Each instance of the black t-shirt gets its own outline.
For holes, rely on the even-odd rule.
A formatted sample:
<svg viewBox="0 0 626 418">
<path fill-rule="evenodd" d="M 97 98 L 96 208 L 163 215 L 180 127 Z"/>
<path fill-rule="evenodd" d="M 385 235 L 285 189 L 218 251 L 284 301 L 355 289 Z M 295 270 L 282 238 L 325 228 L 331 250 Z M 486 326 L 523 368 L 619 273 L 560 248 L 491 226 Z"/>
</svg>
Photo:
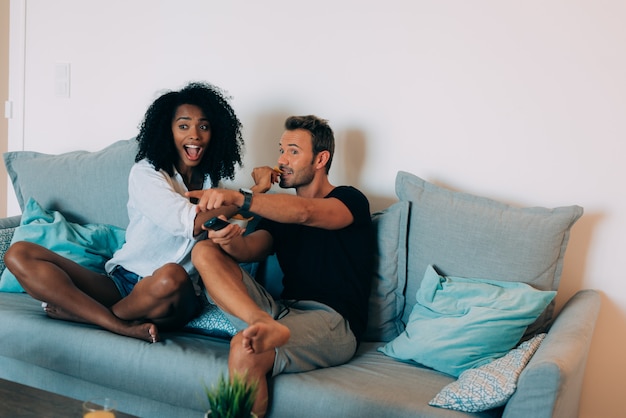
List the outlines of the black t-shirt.
<svg viewBox="0 0 626 418">
<path fill-rule="evenodd" d="M 284 275 L 282 298 L 292 300 L 314 300 L 330 306 L 346 318 L 357 339 L 364 333 L 367 322 L 368 304 L 374 261 L 374 237 L 368 200 L 358 189 L 348 186 L 339 186 L 332 190 L 325 198 L 336 198 L 342 201 L 351 212 L 354 219 L 352 224 L 340 230 L 330 230 L 294 224 L 283 224 L 264 219 L 259 224 L 257 228 L 266 230 L 273 236 L 275 253 Z"/>
</svg>

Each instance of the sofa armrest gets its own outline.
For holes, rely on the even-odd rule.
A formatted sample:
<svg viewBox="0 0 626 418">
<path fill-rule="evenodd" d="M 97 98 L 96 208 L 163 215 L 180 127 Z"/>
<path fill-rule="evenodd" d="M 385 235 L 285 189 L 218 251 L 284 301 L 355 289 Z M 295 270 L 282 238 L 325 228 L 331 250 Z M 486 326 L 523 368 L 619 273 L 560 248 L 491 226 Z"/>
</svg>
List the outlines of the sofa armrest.
<svg viewBox="0 0 626 418">
<path fill-rule="evenodd" d="M 519 377 L 517 390 L 506 405 L 503 418 L 552 417 L 569 418 L 578 416 L 579 402 L 587 358 L 595 325 L 600 307 L 600 294 L 594 290 L 581 290 L 567 302 L 555 320 L 542 344 Z"/>
<path fill-rule="evenodd" d="M 19 226 L 20 225 L 21 215 L 15 215 L 17 216 L 13 216 L 4 218 L 0 218 L 0 229 L 6 229 L 15 228 Z"/>
</svg>

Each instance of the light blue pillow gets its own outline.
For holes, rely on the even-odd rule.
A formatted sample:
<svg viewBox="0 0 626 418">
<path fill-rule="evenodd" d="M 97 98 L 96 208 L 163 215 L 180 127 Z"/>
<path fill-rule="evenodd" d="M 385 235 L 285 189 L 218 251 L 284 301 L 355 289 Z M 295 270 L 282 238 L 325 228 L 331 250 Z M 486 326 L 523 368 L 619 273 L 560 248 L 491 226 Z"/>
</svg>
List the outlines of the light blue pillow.
<svg viewBox="0 0 626 418">
<path fill-rule="evenodd" d="M 60 212 L 44 210 L 37 201 L 31 198 L 27 203 L 23 212 L 20 226 L 15 229 L 11 242 L 24 241 L 37 243 L 96 272 L 104 273 L 104 264 L 123 243 L 125 238 L 125 230 L 114 226 L 102 224 L 87 224 L 83 225 L 68 222 Z M 15 277 L 9 270 L 5 269 L 0 277 L 0 291 L 9 292 L 23 292 L 23 289 Z"/>
<path fill-rule="evenodd" d="M 410 315 L 405 331 L 398 337 L 379 349 L 385 354 L 400 360 L 411 360 L 447 374 L 457 377 L 465 370 L 485 364 L 504 355 L 518 343 L 527 327 L 540 315 L 556 295 L 556 291 L 541 291 L 521 282 L 506 282 L 473 278 L 449 277 L 439 275 L 433 266 L 429 264 L 416 297 L 416 303 Z"/>
</svg>

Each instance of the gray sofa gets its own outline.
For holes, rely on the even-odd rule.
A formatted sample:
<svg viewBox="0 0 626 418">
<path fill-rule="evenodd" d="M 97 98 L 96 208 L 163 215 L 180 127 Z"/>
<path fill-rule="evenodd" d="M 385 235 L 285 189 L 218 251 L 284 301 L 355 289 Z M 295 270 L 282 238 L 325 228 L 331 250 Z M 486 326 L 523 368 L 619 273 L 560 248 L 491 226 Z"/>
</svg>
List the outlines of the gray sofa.
<svg viewBox="0 0 626 418">
<path fill-rule="evenodd" d="M 457 381 L 456 377 L 414 361 L 392 358 L 379 350 L 401 335 L 410 321 L 418 290 L 427 267 L 434 264 L 443 277 L 470 277 L 506 282 L 524 282 L 541 291 L 557 291 L 570 229 L 583 212 L 578 206 L 551 209 L 514 207 L 477 196 L 447 190 L 401 171 L 396 180 L 398 202 L 372 216 L 378 232 L 378 267 L 373 282 L 367 338 L 352 361 L 342 366 L 302 373 L 280 375 L 271 381 L 270 417 L 460 417 L 464 416 L 545 417 L 576 417 L 587 356 L 601 300 L 595 290 L 583 290 L 574 295 L 556 315 L 552 302 L 534 322 L 522 330 L 525 339 L 547 330 L 547 336 L 514 381 L 517 390 L 498 407 L 479 412 L 465 412 L 428 405 L 443 388 Z M 122 411 L 143 417 L 201 417 L 207 408 L 203 385 L 210 386 L 227 367 L 228 341 L 209 329 L 164 334 L 163 342 L 151 344 L 113 334 L 93 326 L 49 319 L 43 312 L 39 302 L 9 287 L 4 273 L 0 282 L 0 358 L 0 377 L 79 399 L 100 396 L 116 398 Z M 48 155 L 26 151 L 5 153 L 5 163 L 23 211 L 31 197 L 49 211 L 60 211 L 70 224 L 104 224 L 122 228 L 126 226 L 127 175 L 134 158 L 135 146 L 133 139 L 119 141 L 98 152 L 79 151 L 60 155 Z M 257 278 L 275 293 L 280 289 L 280 272 L 272 258 L 256 266 Z M 0 220 L 1 253 L 5 252 L 20 224 L 20 216 Z M 427 347 L 429 342 L 446 337 L 446 326 L 434 335 L 412 335 L 414 347 Z M 499 336 L 505 328 L 496 321 L 481 330 Z"/>
</svg>

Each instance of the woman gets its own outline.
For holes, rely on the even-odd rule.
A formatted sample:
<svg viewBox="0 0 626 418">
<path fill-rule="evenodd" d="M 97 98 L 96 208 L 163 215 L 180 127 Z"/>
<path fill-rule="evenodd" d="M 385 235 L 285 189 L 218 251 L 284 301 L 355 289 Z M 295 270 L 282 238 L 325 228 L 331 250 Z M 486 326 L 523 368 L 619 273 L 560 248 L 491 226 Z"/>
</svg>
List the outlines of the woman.
<svg viewBox="0 0 626 418">
<path fill-rule="evenodd" d="M 243 141 L 240 122 L 220 88 L 204 83 L 191 83 L 179 91 L 167 92 L 155 100 L 147 110 L 137 138 L 139 149 L 129 176 L 128 226 L 125 243 L 105 265 L 106 275 L 99 274 L 34 243 L 18 242 L 11 246 L 5 256 L 5 264 L 32 297 L 41 301 L 47 315 L 53 318 L 95 324 L 115 333 L 152 342 L 160 341 L 159 329 L 168 330 L 182 327 L 199 311 L 200 303 L 195 291 L 198 275 L 191 262 L 191 250 L 203 233 L 202 224 L 211 217 L 221 214 L 229 216 L 234 209 L 197 213 L 195 204 L 185 197 L 185 192 L 217 186 L 222 179 L 235 177 L 235 165 L 241 166 Z"/>
</svg>

